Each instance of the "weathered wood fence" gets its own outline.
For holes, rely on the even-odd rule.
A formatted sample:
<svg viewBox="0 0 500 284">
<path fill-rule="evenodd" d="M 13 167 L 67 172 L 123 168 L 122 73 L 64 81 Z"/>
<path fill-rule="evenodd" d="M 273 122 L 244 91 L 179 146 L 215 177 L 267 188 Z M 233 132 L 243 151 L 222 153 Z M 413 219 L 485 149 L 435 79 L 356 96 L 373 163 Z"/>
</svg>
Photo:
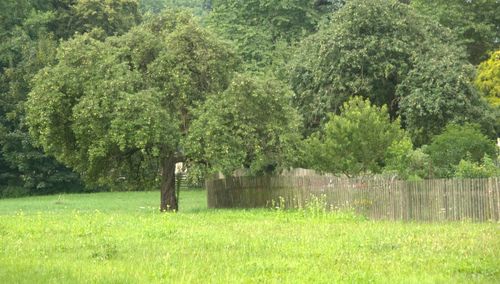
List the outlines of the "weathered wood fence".
<svg viewBox="0 0 500 284">
<path fill-rule="evenodd" d="M 319 176 L 275 176 L 253 177 L 231 177 L 223 179 L 206 180 L 206 187 L 208 191 L 208 208 L 243 208 L 270 207 L 279 203 L 288 208 L 304 208 L 313 197 L 320 198 L 328 209 L 336 210 L 345 209 L 353 209 L 371 219 L 435 221 L 460 220 L 485 221 L 491 220 L 500 221 L 500 178 L 480 179 L 444 179 L 413 181 L 405 181 L 375 178 L 362 178 L 352 179 L 317 175 Z"/>
</svg>

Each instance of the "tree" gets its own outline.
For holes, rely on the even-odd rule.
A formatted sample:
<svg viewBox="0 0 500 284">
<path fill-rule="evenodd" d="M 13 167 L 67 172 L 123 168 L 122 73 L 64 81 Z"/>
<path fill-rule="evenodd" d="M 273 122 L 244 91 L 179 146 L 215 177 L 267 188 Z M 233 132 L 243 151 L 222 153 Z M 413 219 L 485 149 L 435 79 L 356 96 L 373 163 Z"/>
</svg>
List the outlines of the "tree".
<svg viewBox="0 0 500 284">
<path fill-rule="evenodd" d="M 141 20 L 138 4 L 138 0 L 63 0 L 59 1 L 54 1 L 46 2 L 48 6 L 47 10 L 55 17 L 49 25 L 56 38 L 60 38 L 67 39 L 73 36 L 75 32 L 80 33 L 90 32 L 97 27 L 101 28 L 106 35 L 116 35 L 125 33 L 132 27 L 138 24 Z"/>
<path fill-rule="evenodd" d="M 415 59 L 413 67 L 397 87 L 396 94 L 399 99 L 399 112 L 402 117 L 403 125 L 412 137 L 415 144 L 420 145 L 429 143 L 434 135 L 440 134 L 446 125 L 450 123 L 458 123 L 473 122 L 480 123 L 489 112 L 487 104 L 482 100 L 473 83 L 475 72 L 472 66 L 456 59 L 454 52 L 434 54 L 430 52 Z M 493 121 L 489 121 L 483 128 L 489 129 Z"/>
<path fill-rule="evenodd" d="M 500 50 L 495 51 L 497 52 L 492 53 L 489 59 L 481 63 L 478 68 L 477 76 L 475 82 L 477 87 L 485 96 L 491 105 L 498 107 L 500 107 Z"/>
<path fill-rule="evenodd" d="M 10 188 L 16 188 L 23 192 L 33 194 L 47 193 L 61 190 L 65 191 L 82 190 L 82 185 L 77 174 L 46 155 L 39 148 L 34 146 L 29 136 L 25 120 L 25 103 L 27 95 L 30 91 L 30 82 L 35 74 L 46 65 L 54 64 L 56 48 L 60 39 L 68 38 L 77 33 L 98 29 L 101 36 L 123 33 L 139 21 L 136 0 L 111 0 L 101 1 L 79 0 L 46 1 L 34 0 L 0 0 L 0 35 L 2 39 L 0 46 L 0 122 L 5 132 L 0 139 L 0 156 L 8 172 Z"/>
<path fill-rule="evenodd" d="M 301 120 L 296 110 L 291 107 L 291 98 L 293 94 L 287 86 L 275 79 L 265 78 L 261 75 L 249 74 L 242 74 L 235 77 L 227 90 L 222 93 L 209 96 L 206 102 L 195 112 L 196 116 L 185 144 L 186 151 L 194 163 L 203 163 L 213 172 L 222 172 L 226 174 L 232 174 L 235 169 L 249 169 L 252 174 L 262 173 L 293 165 L 296 161 L 296 150 L 300 141 L 300 130 Z"/>
<path fill-rule="evenodd" d="M 403 124 L 413 136 L 417 133 L 423 137 L 416 136 L 412 137 L 416 144 L 426 143 L 436 130 L 425 127 L 437 121 L 433 112 L 440 112 L 435 103 L 447 109 L 447 116 L 442 116 L 436 128 L 443 127 L 448 121 L 463 120 L 472 120 L 477 112 L 463 111 L 465 109 L 474 108 L 479 99 L 469 80 L 472 69 L 465 60 L 465 51 L 454 43 L 454 38 L 449 30 L 441 27 L 428 18 L 418 14 L 409 6 L 394 0 L 375 0 L 371 1 L 351 0 L 334 14 L 331 21 L 317 32 L 301 42 L 295 56 L 288 66 L 288 80 L 296 93 L 295 104 L 305 118 L 306 136 L 318 128 L 327 118 L 327 113 L 332 112 L 338 113 L 343 103 L 352 96 L 361 96 L 369 99 L 376 105 L 387 105 L 392 119 L 401 114 Z M 418 118 L 426 125 L 414 125 L 415 121 L 406 119 L 412 117 L 409 101 L 418 100 L 419 106 L 432 112 L 422 112 Z M 412 88 L 400 87 L 403 82 Z M 435 84 L 433 76 L 439 76 Z M 429 101 L 420 98 L 433 97 Z M 459 95 L 452 95 L 457 90 Z"/>
<path fill-rule="evenodd" d="M 486 154 L 491 157 L 495 155 L 496 148 L 494 143 L 488 137 L 481 133 L 478 125 L 470 124 L 459 125 L 453 124 L 449 124 L 442 133 L 434 137 L 431 144 L 425 149 L 431 158 L 434 171 L 438 177 L 452 177 L 455 171 L 455 167 L 459 164 L 461 160 L 466 160 L 472 162 L 480 162 Z"/>
<path fill-rule="evenodd" d="M 93 38 L 92 34 L 85 34 L 63 43 L 58 49 L 57 64 L 42 69 L 34 79 L 27 107 L 27 118 L 33 138 L 50 154 L 82 175 L 87 181 L 118 187 L 128 186 L 134 188 L 161 185 L 161 210 L 178 210 L 178 205 L 175 190 L 175 163 L 184 160 L 185 156 L 180 146 L 180 138 L 188 134 L 192 118 L 191 110 L 196 105 L 203 102 L 207 95 L 224 90 L 227 86 L 236 63 L 235 57 L 230 49 L 200 27 L 190 16 L 183 14 L 164 13 L 120 36 L 114 36 L 101 40 Z"/>
<path fill-rule="evenodd" d="M 107 35 L 122 34 L 126 32 L 132 27 L 136 25 L 140 22 L 140 17 L 137 0 L 78 0 L 73 4 L 71 4 L 69 24 L 72 30 L 82 33 L 91 31 L 93 28 L 98 27 L 102 28 Z"/>
<path fill-rule="evenodd" d="M 181 0 L 183 1 L 175 0 L 139 0 L 139 5 L 140 11 L 144 14 L 149 12 L 154 13 L 159 13 L 166 9 L 185 9 L 191 11 L 195 15 L 200 16 L 204 16 L 210 8 L 210 0 Z"/>
<path fill-rule="evenodd" d="M 495 0 L 412 0 L 411 5 L 420 13 L 430 16 L 444 26 L 452 30 L 460 44 L 466 46 L 469 61 L 475 65 L 487 58 L 488 52 L 498 49 L 499 43 L 500 33 L 500 2 Z"/>
<path fill-rule="evenodd" d="M 276 61 L 283 49 L 282 45 L 287 45 L 316 30 L 318 24 L 321 20 L 322 6 L 330 6 L 330 0 L 323 3 L 310 0 L 291 0 L 287 1 L 277 0 L 249 0 L 245 1 L 233 0 L 214 0 L 211 5 L 212 10 L 208 17 L 207 22 L 210 27 L 227 39 L 233 41 L 238 51 L 250 70 L 257 70 L 267 67 Z"/>
<path fill-rule="evenodd" d="M 24 121 L 24 103 L 29 87 L 29 82 L 34 74 L 44 65 L 51 62 L 55 50 L 56 42 L 49 32 L 49 24 L 54 18 L 52 13 L 46 10 L 45 4 L 34 1 L 11 1 L 7 0 L 0 3 L 0 31 L 2 39 L 0 46 L 0 160 L 2 167 L 0 181 L 0 195 L 7 196 L 21 196 L 27 194 L 36 194 L 51 193 L 57 191 L 76 191 L 81 190 L 82 186 L 77 175 L 54 160 L 46 156 L 31 144 Z"/>
<path fill-rule="evenodd" d="M 329 119 L 320 132 L 316 133 L 306 140 L 306 151 L 305 165 L 311 168 L 325 172 L 340 173 L 350 176 L 354 176 L 366 173 L 380 173 L 384 165 L 388 149 L 394 142 L 404 137 L 404 133 L 400 128 L 399 121 L 390 122 L 387 106 L 377 107 L 372 105 L 369 100 L 358 97 L 353 97 L 343 105 L 340 115 L 330 114 Z"/>
<path fill-rule="evenodd" d="M 4 193 L 9 190 L 13 185 L 15 186 L 19 182 L 19 178 L 17 176 L 18 172 L 8 164 L 3 155 L 0 155 L 0 198 L 10 195 L 9 193 Z M 0 122 L 0 140 L 3 140 L 6 132 L 7 132 L 4 126 Z"/>
</svg>

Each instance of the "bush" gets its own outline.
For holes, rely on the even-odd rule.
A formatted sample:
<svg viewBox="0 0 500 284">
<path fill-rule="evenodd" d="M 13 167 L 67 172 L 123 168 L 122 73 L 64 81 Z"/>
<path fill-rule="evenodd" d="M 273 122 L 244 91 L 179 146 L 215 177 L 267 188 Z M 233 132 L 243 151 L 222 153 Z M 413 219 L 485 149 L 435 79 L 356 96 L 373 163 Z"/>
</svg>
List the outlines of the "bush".
<svg viewBox="0 0 500 284">
<path fill-rule="evenodd" d="M 30 194 L 30 190 L 21 186 L 6 186 L 4 187 L 0 187 L 0 198 L 16 198 L 26 196 Z"/>
<path fill-rule="evenodd" d="M 431 164 L 429 155 L 425 153 L 422 149 L 414 149 L 410 138 L 406 136 L 403 139 L 395 141 L 388 149 L 385 157 L 386 165 L 383 172 L 390 173 L 395 173 L 399 178 L 407 180 L 417 180 L 429 177 L 431 170 Z"/>
<path fill-rule="evenodd" d="M 491 177 L 500 176 L 500 168 L 497 167 L 491 158 L 487 155 L 485 155 L 481 163 L 477 163 L 466 160 L 461 160 L 459 164 L 456 167 L 455 177 L 462 178 L 487 178 Z"/>
<path fill-rule="evenodd" d="M 389 147 L 396 141 L 400 140 L 405 135 L 398 121 L 391 122 L 386 106 L 380 107 L 371 105 L 370 100 L 364 100 L 360 97 L 354 97 L 344 104 L 340 115 L 331 114 L 330 119 L 324 126 L 321 132 L 315 133 L 305 141 L 305 159 L 304 166 L 321 171 L 335 173 L 341 173 L 349 176 L 353 176 L 368 173 L 380 173 L 384 165 L 384 160 Z"/>
<path fill-rule="evenodd" d="M 454 176 L 456 167 L 462 159 L 470 162 L 477 163 L 481 161 L 485 155 L 494 156 L 496 152 L 495 144 L 479 130 L 479 126 L 475 124 L 470 124 L 460 125 L 450 124 L 445 129 L 443 133 L 434 137 L 431 144 L 428 147 L 426 151 L 430 156 L 436 177 L 448 178 Z"/>
</svg>

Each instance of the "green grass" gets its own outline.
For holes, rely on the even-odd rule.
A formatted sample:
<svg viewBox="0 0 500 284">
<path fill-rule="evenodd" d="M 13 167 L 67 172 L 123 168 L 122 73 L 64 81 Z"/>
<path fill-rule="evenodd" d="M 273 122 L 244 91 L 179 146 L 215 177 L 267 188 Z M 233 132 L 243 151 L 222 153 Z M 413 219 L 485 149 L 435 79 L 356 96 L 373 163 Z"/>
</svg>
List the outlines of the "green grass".
<svg viewBox="0 0 500 284">
<path fill-rule="evenodd" d="M 336 213 L 318 214 L 312 211 L 292 212 L 264 210 L 206 210 L 206 193 L 202 191 L 181 192 L 181 212 L 176 214 L 158 213 L 159 193 L 151 192 L 107 193 L 53 196 L 0 200 L 0 283 L 198 283 L 202 282 L 221 283 L 337 283 L 500 283 L 500 229 L 498 223 L 459 223 L 437 224 L 368 221 L 349 213 Z"/>
<path fill-rule="evenodd" d="M 93 212 L 97 210 L 101 212 L 121 214 L 141 213 L 157 211 L 159 207 L 159 192 L 108 192 L 104 193 L 76 194 L 68 194 L 32 197 L 19 199 L 8 199 L 0 200 L 0 215 L 11 215 L 20 213 L 31 214 L 42 212 L 45 213 L 68 213 L 76 210 L 82 213 Z M 181 208 L 184 213 L 206 210 L 206 192 L 199 190 L 181 191 Z"/>
</svg>

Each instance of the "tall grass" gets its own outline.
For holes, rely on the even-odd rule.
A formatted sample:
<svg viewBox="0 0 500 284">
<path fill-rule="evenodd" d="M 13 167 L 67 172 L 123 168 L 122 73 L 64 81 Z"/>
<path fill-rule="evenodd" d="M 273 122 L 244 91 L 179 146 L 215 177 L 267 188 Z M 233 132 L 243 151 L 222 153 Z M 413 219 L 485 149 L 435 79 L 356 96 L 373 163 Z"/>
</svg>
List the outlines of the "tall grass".
<svg viewBox="0 0 500 284">
<path fill-rule="evenodd" d="M 157 211 L 159 193 L 146 192 L 108 193 L 54 196 L 5 200 L 0 200 L 0 283 L 198 283 L 202 282 L 223 283 L 304 283 L 308 282 L 321 283 L 494 283 L 500 281 L 500 229 L 497 223 L 460 223 L 434 224 L 368 221 L 351 213 L 331 213 L 320 211 L 313 205 L 300 211 L 266 210 L 206 210 L 206 193 L 202 191 L 181 192 L 181 212 L 174 214 L 162 214 Z"/>
</svg>

